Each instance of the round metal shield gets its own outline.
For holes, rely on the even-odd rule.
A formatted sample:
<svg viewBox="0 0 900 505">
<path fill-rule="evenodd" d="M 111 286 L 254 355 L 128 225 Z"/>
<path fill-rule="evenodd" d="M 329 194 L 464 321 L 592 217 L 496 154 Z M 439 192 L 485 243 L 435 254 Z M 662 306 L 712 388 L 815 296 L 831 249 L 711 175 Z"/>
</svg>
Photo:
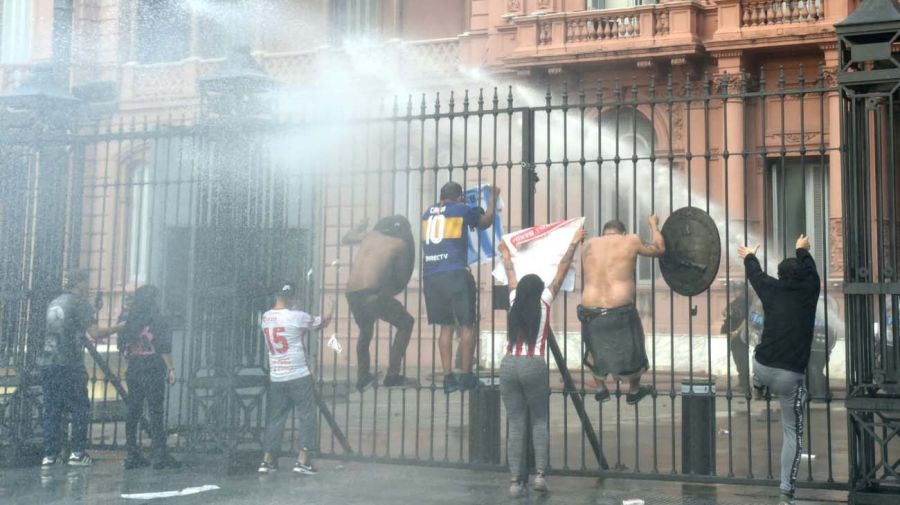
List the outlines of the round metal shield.
<svg viewBox="0 0 900 505">
<path fill-rule="evenodd" d="M 721 255 L 721 242 L 717 226 L 707 212 L 693 207 L 685 207 L 675 211 L 666 221 L 661 231 L 665 241 L 666 253 L 660 259 L 660 269 L 666 283 L 677 293 L 684 296 L 695 296 L 708 289 L 718 273 Z"/>
</svg>

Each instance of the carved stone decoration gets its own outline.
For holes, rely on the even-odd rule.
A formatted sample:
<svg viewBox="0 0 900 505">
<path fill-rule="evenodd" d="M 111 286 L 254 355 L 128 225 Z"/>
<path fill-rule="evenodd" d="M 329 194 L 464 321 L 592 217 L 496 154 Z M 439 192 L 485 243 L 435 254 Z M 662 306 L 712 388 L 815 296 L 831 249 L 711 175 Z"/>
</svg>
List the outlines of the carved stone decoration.
<svg viewBox="0 0 900 505">
<path fill-rule="evenodd" d="M 823 69 L 824 78 L 824 82 L 827 87 L 837 87 L 837 77 L 838 67 L 831 67 Z"/>
<path fill-rule="evenodd" d="M 512 14 L 522 13 L 522 0 L 507 0 L 506 11 L 508 13 L 514 13 Z"/>
<path fill-rule="evenodd" d="M 548 10 L 552 10 L 553 8 L 553 0 L 538 0 L 537 5 L 537 9 L 543 11 Z"/>
<path fill-rule="evenodd" d="M 836 278 L 843 278 L 844 273 L 843 256 L 843 232 L 842 219 L 839 217 L 831 217 L 829 224 L 829 235 L 830 239 L 829 256 L 829 276 Z"/>
<path fill-rule="evenodd" d="M 673 105 L 672 112 L 672 116 L 671 133 L 677 145 L 681 146 L 684 136 L 684 104 Z"/>
</svg>

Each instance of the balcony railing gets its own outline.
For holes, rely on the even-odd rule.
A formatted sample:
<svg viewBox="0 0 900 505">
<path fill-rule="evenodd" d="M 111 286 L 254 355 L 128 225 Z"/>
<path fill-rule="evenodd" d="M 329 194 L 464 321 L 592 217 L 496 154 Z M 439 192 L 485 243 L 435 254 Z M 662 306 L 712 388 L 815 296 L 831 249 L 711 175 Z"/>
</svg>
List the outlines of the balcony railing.
<svg viewBox="0 0 900 505">
<path fill-rule="evenodd" d="M 562 53 L 591 53 L 597 58 L 632 57 L 648 48 L 667 48 L 675 52 L 691 52 L 701 42 L 700 29 L 703 7 L 699 2 L 683 1 L 627 8 L 556 13 L 514 17 L 510 22 L 516 33 L 517 46 L 510 56 L 511 60 L 526 59 L 530 62 L 537 56 L 552 56 Z"/>
<path fill-rule="evenodd" d="M 432 81 L 444 81 L 458 74 L 460 59 L 459 41 L 455 38 L 412 42 L 388 41 L 379 45 L 346 49 L 329 47 L 310 51 L 274 53 L 256 53 L 255 57 L 272 78 L 281 83 L 301 83 L 320 72 L 336 65 L 349 70 L 348 74 L 352 76 L 356 72 L 362 79 L 367 71 L 375 71 L 401 78 L 409 82 L 426 84 Z M 199 78 L 212 74 L 223 60 L 219 59 L 202 60 L 198 58 L 189 58 L 183 61 L 157 64 L 127 64 L 122 67 L 120 98 L 124 103 L 162 103 L 196 98 L 198 94 L 197 83 Z"/>
<path fill-rule="evenodd" d="M 810 23 L 817 23 L 825 18 L 824 5 L 826 0 L 743 0 L 741 4 L 742 14 L 741 27 L 755 27 L 771 25 Z"/>
</svg>

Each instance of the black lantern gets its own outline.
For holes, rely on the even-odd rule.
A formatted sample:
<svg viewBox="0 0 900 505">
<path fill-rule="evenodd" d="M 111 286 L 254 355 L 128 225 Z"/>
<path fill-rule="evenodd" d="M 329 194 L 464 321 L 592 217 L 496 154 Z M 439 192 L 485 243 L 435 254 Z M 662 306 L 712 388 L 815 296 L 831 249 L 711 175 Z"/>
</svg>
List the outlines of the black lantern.
<svg viewBox="0 0 900 505">
<path fill-rule="evenodd" d="M 268 100 L 269 94 L 275 87 L 275 82 L 265 71 L 252 55 L 248 46 L 241 46 L 232 49 L 227 58 L 213 75 L 199 79 L 203 100 L 203 111 L 208 119 L 226 118 L 267 118 L 272 110 Z"/>
<path fill-rule="evenodd" d="M 900 5 L 892 0 L 865 0 L 850 16 L 835 25 L 839 41 L 840 70 L 838 76 L 838 84 L 860 91 L 890 91 L 900 80 L 900 63 L 891 50 L 900 37 Z"/>
</svg>

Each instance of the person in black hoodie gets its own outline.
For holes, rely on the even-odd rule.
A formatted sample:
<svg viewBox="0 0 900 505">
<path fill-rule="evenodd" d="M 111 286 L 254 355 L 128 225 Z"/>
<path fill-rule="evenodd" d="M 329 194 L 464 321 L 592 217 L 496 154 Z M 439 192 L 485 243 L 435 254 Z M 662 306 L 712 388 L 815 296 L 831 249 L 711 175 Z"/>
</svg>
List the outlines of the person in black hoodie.
<svg viewBox="0 0 900 505">
<path fill-rule="evenodd" d="M 803 378 L 809 361 L 813 337 L 816 308 L 820 290 L 820 279 L 813 259 L 809 252 L 810 242 L 804 234 L 796 240 L 796 257 L 783 260 L 778 266 L 778 280 L 764 273 L 755 254 L 759 248 L 738 247 L 738 254 L 744 261 L 747 277 L 762 303 L 765 317 L 761 341 L 755 348 L 753 373 L 754 387 L 763 387 L 780 398 L 783 432 L 781 462 L 780 505 L 792 504 L 801 455 L 804 404 L 807 396 Z"/>
<path fill-rule="evenodd" d="M 154 469 L 179 468 L 182 464 L 167 454 L 164 417 L 166 382 L 172 386 L 175 382 L 175 371 L 171 356 L 172 341 L 168 325 L 160 310 L 158 289 L 150 284 L 137 289 L 120 320 L 124 320 L 125 328 L 118 339 L 118 346 L 127 361 L 126 380 L 129 394 L 127 403 L 126 436 L 127 455 L 124 464 L 126 469 L 144 467 L 150 464 L 142 455 L 137 440 L 138 426 L 143 414 L 145 400 L 148 406 L 154 463 Z"/>
</svg>

